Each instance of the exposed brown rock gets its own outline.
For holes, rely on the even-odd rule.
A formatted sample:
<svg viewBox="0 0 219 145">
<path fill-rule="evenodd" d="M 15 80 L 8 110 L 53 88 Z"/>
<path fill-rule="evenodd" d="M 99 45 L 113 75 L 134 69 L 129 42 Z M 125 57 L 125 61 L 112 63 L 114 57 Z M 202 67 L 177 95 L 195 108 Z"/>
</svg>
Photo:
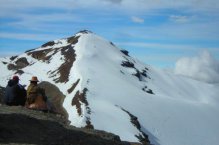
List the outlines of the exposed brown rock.
<svg viewBox="0 0 219 145">
<path fill-rule="evenodd" d="M 74 97 L 72 101 L 72 106 L 76 106 L 77 110 L 79 116 L 81 116 L 82 112 L 81 107 L 81 103 L 84 103 L 86 106 L 87 108 L 88 106 L 89 105 L 87 100 L 86 97 L 86 92 L 89 90 L 86 88 L 85 87 L 82 93 L 81 93 L 78 91 L 77 91 L 75 96 Z"/>
<path fill-rule="evenodd" d="M 78 83 L 79 83 L 80 79 L 78 79 L 72 86 L 72 87 L 67 90 L 69 94 L 74 90 Z"/>
<path fill-rule="evenodd" d="M 76 60 L 76 56 L 75 51 L 71 45 L 67 45 L 69 46 L 62 47 L 61 50 L 61 54 L 64 55 L 65 60 L 63 64 L 56 70 L 50 73 L 53 75 L 56 74 L 60 74 L 60 77 L 53 80 L 57 83 L 59 82 L 62 83 L 68 82 L 69 78 L 70 71 L 72 67 L 75 60 Z"/>
</svg>

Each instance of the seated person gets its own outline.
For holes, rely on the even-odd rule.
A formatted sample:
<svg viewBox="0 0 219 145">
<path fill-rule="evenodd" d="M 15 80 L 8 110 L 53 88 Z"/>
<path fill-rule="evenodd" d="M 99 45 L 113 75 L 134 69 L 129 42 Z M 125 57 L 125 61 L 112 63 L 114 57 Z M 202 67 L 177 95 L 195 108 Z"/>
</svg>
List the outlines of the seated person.
<svg viewBox="0 0 219 145">
<path fill-rule="evenodd" d="M 46 105 L 47 98 L 45 94 L 45 90 L 39 87 L 37 83 L 39 82 L 37 77 L 35 76 L 34 75 L 30 81 L 30 85 L 28 86 L 27 93 L 27 97 L 26 106 L 31 109 L 43 110 L 47 110 L 47 103 Z"/>
<path fill-rule="evenodd" d="M 19 77 L 14 75 L 12 79 L 8 81 L 8 83 L 6 87 L 6 91 L 5 93 L 4 100 L 3 100 L 6 105 L 13 106 L 13 105 L 17 106 L 19 105 L 24 106 L 26 101 L 26 91 L 24 87 L 25 86 L 20 85 L 19 82 Z"/>
</svg>

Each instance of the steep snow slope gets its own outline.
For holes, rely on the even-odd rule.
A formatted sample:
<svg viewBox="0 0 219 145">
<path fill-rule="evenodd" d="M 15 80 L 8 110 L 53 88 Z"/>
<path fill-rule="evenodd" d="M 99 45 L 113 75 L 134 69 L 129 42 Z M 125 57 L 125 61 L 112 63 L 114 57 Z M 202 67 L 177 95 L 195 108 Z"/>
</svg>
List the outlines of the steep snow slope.
<svg viewBox="0 0 219 145">
<path fill-rule="evenodd" d="M 147 141 L 147 135 L 149 135 L 149 140 L 156 145 L 204 145 L 217 144 L 219 140 L 219 128 L 218 124 L 219 120 L 218 113 L 219 115 L 219 92 L 218 85 L 207 84 L 193 80 L 145 65 L 129 56 L 126 51 L 121 52 L 114 44 L 90 32 L 83 31 L 70 38 L 52 41 L 37 49 L 29 51 L 15 58 L 4 58 L 0 59 L 0 66 L 1 70 L 0 85 L 5 86 L 7 82 L 6 80 L 11 77 L 14 73 L 23 71 L 20 76 L 22 83 L 27 84 L 32 75 L 37 75 L 40 80 L 45 80 L 57 85 L 66 96 L 63 106 L 66 108 L 72 125 L 79 127 L 87 126 L 117 134 L 122 140 L 126 140 L 134 142 L 142 142 Z M 20 62 L 21 58 L 26 58 L 27 62 L 24 60 Z"/>
</svg>

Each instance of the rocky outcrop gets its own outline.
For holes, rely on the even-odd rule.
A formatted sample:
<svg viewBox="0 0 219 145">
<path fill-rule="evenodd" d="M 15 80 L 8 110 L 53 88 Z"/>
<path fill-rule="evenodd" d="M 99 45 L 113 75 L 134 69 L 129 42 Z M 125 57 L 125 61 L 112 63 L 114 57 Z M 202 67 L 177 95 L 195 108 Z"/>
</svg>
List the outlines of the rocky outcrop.
<svg viewBox="0 0 219 145">
<path fill-rule="evenodd" d="M 113 134 L 102 131 L 77 128 L 72 126 L 66 125 L 63 119 L 53 114 L 36 111 L 27 109 L 23 107 L 17 106 L 12 106 L 12 107 L 1 105 L 0 108 L 0 144 L 9 144 L 13 143 L 14 145 L 18 144 L 49 145 L 68 145 L 73 144 L 88 145 L 118 145 L 127 144 L 120 141 L 119 137 Z"/>
<path fill-rule="evenodd" d="M 39 83 L 39 87 L 43 88 L 45 91 L 45 93 L 48 98 L 49 104 L 54 113 L 60 114 L 66 121 L 68 117 L 68 115 L 66 111 L 63 107 L 63 105 L 62 105 L 65 98 L 65 95 L 60 91 L 58 87 L 53 84 L 52 84 L 49 82 L 44 81 Z"/>
</svg>

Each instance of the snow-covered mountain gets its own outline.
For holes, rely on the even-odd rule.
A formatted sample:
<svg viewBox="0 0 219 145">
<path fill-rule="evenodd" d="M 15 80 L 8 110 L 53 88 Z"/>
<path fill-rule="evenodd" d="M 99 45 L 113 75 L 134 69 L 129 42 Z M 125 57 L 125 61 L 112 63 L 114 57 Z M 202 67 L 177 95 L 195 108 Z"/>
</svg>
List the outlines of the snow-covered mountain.
<svg viewBox="0 0 219 145">
<path fill-rule="evenodd" d="M 51 41 L 36 49 L 30 50 L 18 56 L 4 58 L 0 58 L 0 86 L 6 86 L 8 80 L 15 73 L 19 75 L 21 80 L 21 84 L 29 85 L 29 80 L 33 75 L 38 77 L 42 81 L 47 81 L 55 85 L 66 95 L 63 106 L 67 111 L 72 125 L 79 127 L 89 126 L 89 127 L 110 132 L 119 135 L 121 139 L 133 142 L 143 142 L 147 140 L 147 134 L 151 143 L 157 145 L 215 145 L 219 143 L 219 86 L 200 82 L 146 65 L 131 57 L 127 51 L 118 49 L 114 44 L 88 31 L 81 31 L 74 36 L 69 38 Z"/>
</svg>

